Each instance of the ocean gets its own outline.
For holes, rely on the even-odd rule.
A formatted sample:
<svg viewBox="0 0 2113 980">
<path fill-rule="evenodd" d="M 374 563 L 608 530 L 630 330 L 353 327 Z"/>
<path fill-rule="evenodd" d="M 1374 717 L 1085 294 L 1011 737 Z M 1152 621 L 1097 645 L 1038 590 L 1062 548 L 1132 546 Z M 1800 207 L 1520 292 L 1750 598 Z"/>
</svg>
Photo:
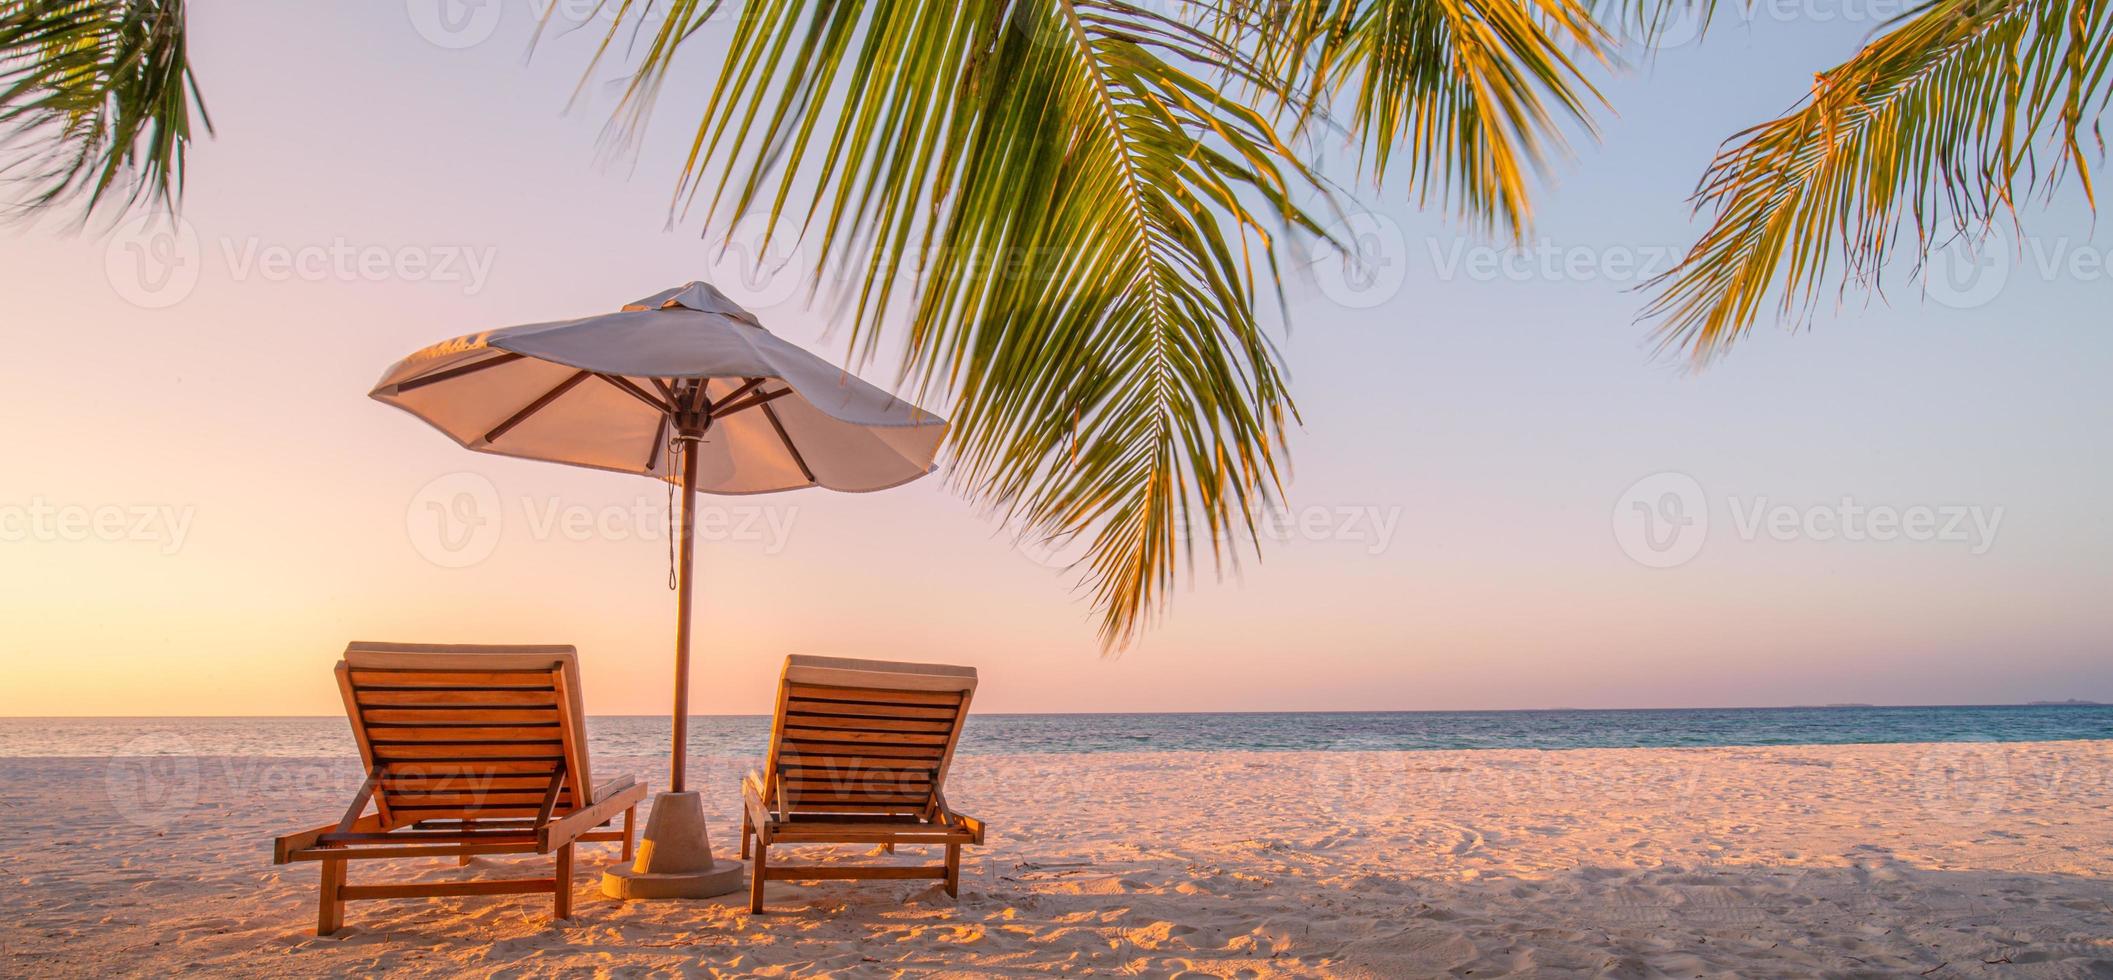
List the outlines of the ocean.
<svg viewBox="0 0 2113 980">
<path fill-rule="evenodd" d="M 958 751 L 963 754 L 1257 751 L 1330 751 L 1752 746 L 1809 744 L 2048 741 L 2113 738 L 2113 705 L 1978 706 L 1413 712 L 1034 714 L 973 714 Z M 266 718 L 0 718 L 0 757 L 86 757 L 180 755 L 312 758 L 354 754 L 348 726 L 342 717 L 270 717 Z M 653 756 L 665 751 L 670 725 L 664 716 L 590 716 L 590 750 L 597 756 Z M 689 721 L 693 754 L 755 757 L 762 754 L 770 723 L 766 716 L 699 716 Z"/>
</svg>

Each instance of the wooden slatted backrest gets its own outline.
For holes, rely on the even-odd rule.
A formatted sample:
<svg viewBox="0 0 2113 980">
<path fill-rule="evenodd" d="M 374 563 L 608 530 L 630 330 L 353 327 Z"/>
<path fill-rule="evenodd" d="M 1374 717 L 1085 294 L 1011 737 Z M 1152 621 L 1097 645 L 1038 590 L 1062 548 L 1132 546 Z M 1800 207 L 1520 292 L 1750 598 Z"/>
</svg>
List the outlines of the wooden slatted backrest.
<svg viewBox="0 0 2113 980">
<path fill-rule="evenodd" d="M 593 801 L 575 652 L 571 646 L 490 646 L 353 643 L 335 669 L 364 766 L 377 777 L 376 805 L 388 827 L 424 821 L 537 818 L 553 779 L 559 780 L 555 812 L 563 814 Z"/>
<path fill-rule="evenodd" d="M 977 682 L 973 668 L 818 657 L 789 656 L 781 681 L 768 762 L 770 805 L 792 814 L 894 815 L 925 812 L 942 786 Z"/>
</svg>

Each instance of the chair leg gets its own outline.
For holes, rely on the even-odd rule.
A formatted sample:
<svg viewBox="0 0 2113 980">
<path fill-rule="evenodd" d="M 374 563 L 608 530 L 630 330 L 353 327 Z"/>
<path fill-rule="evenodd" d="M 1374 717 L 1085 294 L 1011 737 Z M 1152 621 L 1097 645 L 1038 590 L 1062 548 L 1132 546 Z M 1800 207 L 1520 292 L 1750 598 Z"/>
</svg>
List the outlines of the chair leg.
<svg viewBox="0 0 2113 980">
<path fill-rule="evenodd" d="M 623 827 L 623 839 L 620 859 L 626 863 L 633 861 L 635 847 L 635 837 L 636 805 L 624 810 Z"/>
<path fill-rule="evenodd" d="M 754 853 L 754 858 L 751 870 L 751 914 L 760 914 L 764 912 L 764 890 L 768 863 L 767 858 L 767 847 L 758 840 Z"/>
<path fill-rule="evenodd" d="M 327 859 L 321 860 L 321 880 L 317 936 L 329 936 L 343 926 L 343 908 L 342 891 L 346 878 L 346 861 L 342 859 Z"/>
<path fill-rule="evenodd" d="M 555 891 L 555 918 L 559 920 L 567 920 L 572 917 L 573 905 L 573 867 L 574 845 L 569 843 L 556 849 Z"/>
<path fill-rule="evenodd" d="M 945 889 L 949 896 L 958 897 L 961 846 L 957 844 L 947 844 L 946 849 L 946 866 Z"/>
<path fill-rule="evenodd" d="M 471 862 L 471 855 L 465 854 L 457 856 L 458 867 L 467 867 Z"/>
</svg>

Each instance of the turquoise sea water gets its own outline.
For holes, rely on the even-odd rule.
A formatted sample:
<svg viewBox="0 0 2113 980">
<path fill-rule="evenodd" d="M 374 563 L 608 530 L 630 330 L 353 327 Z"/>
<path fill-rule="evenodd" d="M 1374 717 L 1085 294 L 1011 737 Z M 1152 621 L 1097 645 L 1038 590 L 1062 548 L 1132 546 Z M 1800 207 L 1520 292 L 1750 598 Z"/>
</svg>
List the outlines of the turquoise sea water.
<svg viewBox="0 0 2113 980">
<path fill-rule="evenodd" d="M 973 714 L 959 751 L 966 754 L 1198 751 L 1343 751 L 1517 748 L 1540 749 L 1928 742 L 1997 742 L 2113 738 L 2113 706 L 2058 705 L 1442 712 L 1063 714 Z M 296 718 L 0 718 L 0 757 L 163 755 L 314 757 L 354 752 L 345 719 L 332 717 Z M 661 717 L 596 716 L 589 718 L 591 749 L 597 756 L 651 756 L 665 751 L 670 723 Z M 760 755 L 770 722 L 764 716 L 700 716 L 690 721 L 692 752 L 704 755 Z"/>
</svg>

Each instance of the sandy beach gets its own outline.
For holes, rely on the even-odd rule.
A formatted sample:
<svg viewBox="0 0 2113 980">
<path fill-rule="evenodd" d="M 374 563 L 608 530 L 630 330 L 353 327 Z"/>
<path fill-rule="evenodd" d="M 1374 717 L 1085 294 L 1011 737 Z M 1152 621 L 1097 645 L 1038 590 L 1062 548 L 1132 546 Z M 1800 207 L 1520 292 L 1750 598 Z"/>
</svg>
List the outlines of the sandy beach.
<svg viewBox="0 0 2113 980">
<path fill-rule="evenodd" d="M 316 867 L 270 865 L 269 836 L 334 816 L 355 783 L 349 760 L 217 758 L 0 759 L 0 812 L 8 882 L 0 891 L 0 972 L 9 975 L 159 975 L 187 969 L 225 974 L 768 975 L 1006 974 L 1722 977 L 1907 976 L 2105 977 L 2113 971 L 2113 745 L 2103 742 L 1481 752 L 1093 754 L 965 757 L 949 788 L 954 806 L 990 822 L 991 843 L 968 853 L 958 902 L 927 882 L 772 884 L 772 914 L 753 916 L 732 901 L 614 904 L 593 891 L 606 844 L 582 852 L 576 920 L 552 926 L 547 902 L 524 897 L 357 903 L 340 935 L 313 937 Z M 392 872 L 431 879 L 534 873 L 524 858 L 412 862 Z M 732 849 L 737 759 L 709 759 L 721 851 Z M 801 858 L 876 861 L 857 849 L 816 849 Z M 610 760 L 603 770 L 658 775 L 649 760 Z"/>
</svg>

